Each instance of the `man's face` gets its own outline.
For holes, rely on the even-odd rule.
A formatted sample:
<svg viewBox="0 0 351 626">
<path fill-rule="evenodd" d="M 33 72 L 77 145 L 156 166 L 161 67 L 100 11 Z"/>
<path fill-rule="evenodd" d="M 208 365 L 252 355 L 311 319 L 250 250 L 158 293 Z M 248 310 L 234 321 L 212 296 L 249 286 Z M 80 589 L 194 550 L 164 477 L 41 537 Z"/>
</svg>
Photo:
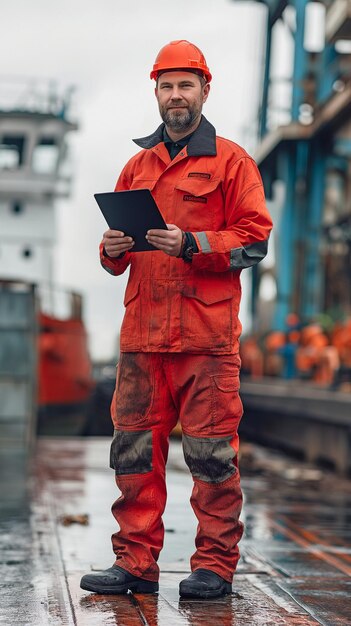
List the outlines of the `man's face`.
<svg viewBox="0 0 351 626">
<path fill-rule="evenodd" d="M 178 71 L 162 73 L 158 79 L 155 94 L 158 102 L 161 118 L 169 129 L 176 133 L 185 133 L 193 127 L 201 114 L 203 104 L 207 99 L 210 87 L 208 84 L 202 85 L 200 77 L 196 74 L 190 72 Z"/>
</svg>

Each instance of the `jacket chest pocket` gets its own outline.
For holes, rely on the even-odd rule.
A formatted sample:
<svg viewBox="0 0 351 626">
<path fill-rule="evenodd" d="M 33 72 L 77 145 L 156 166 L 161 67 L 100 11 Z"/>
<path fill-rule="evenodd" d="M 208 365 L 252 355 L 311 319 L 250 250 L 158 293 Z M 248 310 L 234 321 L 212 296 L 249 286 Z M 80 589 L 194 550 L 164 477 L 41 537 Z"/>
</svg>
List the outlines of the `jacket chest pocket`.
<svg viewBox="0 0 351 626">
<path fill-rule="evenodd" d="M 175 203 L 176 223 L 184 230 L 200 231 L 205 230 L 212 230 L 216 229 L 217 216 L 219 212 L 224 214 L 224 201 L 222 191 L 220 178 L 214 178 L 210 180 L 206 180 L 187 177 L 179 180 L 175 186 Z"/>
<path fill-rule="evenodd" d="M 130 186 L 130 189 L 148 189 L 152 191 L 156 185 L 157 179 L 153 178 L 145 178 L 135 177 L 132 182 Z"/>
</svg>

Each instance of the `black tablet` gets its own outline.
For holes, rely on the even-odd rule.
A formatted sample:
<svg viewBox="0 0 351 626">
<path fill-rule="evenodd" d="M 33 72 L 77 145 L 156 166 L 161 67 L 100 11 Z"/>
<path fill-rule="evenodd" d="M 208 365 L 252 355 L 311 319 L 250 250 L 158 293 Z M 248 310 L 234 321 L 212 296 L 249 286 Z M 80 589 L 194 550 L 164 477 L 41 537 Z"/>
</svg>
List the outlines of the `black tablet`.
<svg viewBox="0 0 351 626">
<path fill-rule="evenodd" d="M 119 230 L 132 237 L 135 242 L 131 252 L 138 251 L 157 250 L 144 238 L 149 229 L 168 229 L 149 189 L 137 189 L 135 190 L 100 193 L 93 194 L 102 212 L 110 229 Z"/>
</svg>

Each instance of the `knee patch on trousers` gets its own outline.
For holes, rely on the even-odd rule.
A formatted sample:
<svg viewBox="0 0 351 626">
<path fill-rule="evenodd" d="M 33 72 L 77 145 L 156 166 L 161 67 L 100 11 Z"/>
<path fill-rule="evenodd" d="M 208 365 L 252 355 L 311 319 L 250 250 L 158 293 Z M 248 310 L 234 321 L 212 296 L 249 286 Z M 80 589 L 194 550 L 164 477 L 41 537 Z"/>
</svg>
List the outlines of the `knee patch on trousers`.
<svg viewBox="0 0 351 626">
<path fill-rule="evenodd" d="M 230 444 L 232 437 L 216 438 L 218 439 L 208 438 L 197 438 L 183 434 L 182 439 L 184 455 L 185 460 L 193 477 L 209 483 L 219 483 L 224 481 L 236 472 L 236 467 L 234 463 L 235 452 Z"/>
<path fill-rule="evenodd" d="M 129 431 L 115 430 L 110 452 L 110 467 L 115 470 L 118 475 L 139 474 L 143 474 L 152 471 L 152 430 L 142 431 Z"/>
</svg>

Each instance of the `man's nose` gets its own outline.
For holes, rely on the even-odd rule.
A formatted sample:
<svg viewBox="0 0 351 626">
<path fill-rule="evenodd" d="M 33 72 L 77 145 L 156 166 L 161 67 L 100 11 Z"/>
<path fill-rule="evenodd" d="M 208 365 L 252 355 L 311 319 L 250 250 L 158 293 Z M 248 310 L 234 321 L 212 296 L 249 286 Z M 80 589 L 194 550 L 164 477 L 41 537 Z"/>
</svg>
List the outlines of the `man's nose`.
<svg viewBox="0 0 351 626">
<path fill-rule="evenodd" d="M 171 99 L 174 100 L 180 100 L 182 96 L 181 97 L 180 89 L 179 91 L 178 87 L 173 87 L 171 95 Z"/>
</svg>

